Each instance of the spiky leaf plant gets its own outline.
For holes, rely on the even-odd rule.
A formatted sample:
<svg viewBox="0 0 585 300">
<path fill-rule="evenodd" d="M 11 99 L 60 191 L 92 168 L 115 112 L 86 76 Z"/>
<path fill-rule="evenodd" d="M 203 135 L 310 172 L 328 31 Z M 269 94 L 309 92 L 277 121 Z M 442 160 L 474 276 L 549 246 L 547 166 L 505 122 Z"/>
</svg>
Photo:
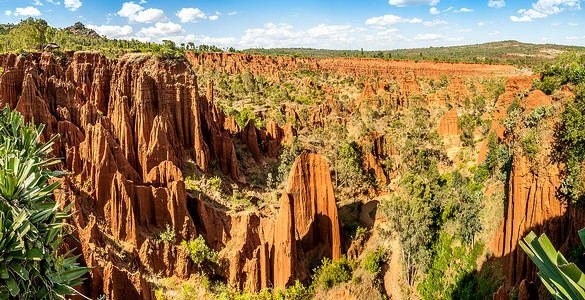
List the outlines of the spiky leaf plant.
<svg viewBox="0 0 585 300">
<path fill-rule="evenodd" d="M 46 143 L 41 142 L 43 125 L 37 127 L 32 124 L 25 124 L 24 119 L 18 112 L 11 112 L 8 108 L 0 110 L 0 299 L 16 298 L 23 299 L 65 299 L 64 295 L 79 294 L 72 288 L 82 282 L 81 276 L 88 272 L 89 268 L 80 267 L 76 262 L 78 256 L 71 255 L 71 251 L 62 255 L 56 254 L 64 238 L 69 232 L 65 220 L 69 218 L 70 206 L 60 210 L 60 204 L 52 199 L 60 184 L 53 179 L 62 176 L 63 172 L 50 170 L 49 167 L 59 163 L 58 159 L 49 157 L 56 135 Z"/>
<path fill-rule="evenodd" d="M 557 252 L 545 233 L 538 238 L 534 232 L 530 232 L 519 244 L 533 262 L 536 264 L 539 269 L 538 275 L 551 294 L 557 299 L 585 299 L 585 276 L 581 270 L 573 263 L 568 262 L 560 252 Z M 582 242 L 585 246 L 585 228 L 579 231 L 579 235 Z"/>
</svg>

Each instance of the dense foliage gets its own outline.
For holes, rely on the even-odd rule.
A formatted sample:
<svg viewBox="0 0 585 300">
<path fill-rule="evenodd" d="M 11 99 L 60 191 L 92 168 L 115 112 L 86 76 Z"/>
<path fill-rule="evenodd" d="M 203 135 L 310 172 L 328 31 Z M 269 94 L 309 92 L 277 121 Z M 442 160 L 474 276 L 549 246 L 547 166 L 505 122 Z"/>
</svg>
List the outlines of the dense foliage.
<svg viewBox="0 0 585 300">
<path fill-rule="evenodd" d="M 59 164 L 59 160 L 50 157 L 52 146 L 56 136 L 46 143 L 41 142 L 41 137 L 44 126 L 36 127 L 31 124 L 25 124 L 24 119 L 20 114 L 6 108 L 0 111 L 0 298 L 5 299 L 17 296 L 21 299 L 64 299 L 65 295 L 78 294 L 72 287 L 82 283 L 80 278 L 90 269 L 81 267 L 75 262 L 79 256 L 72 256 L 71 251 L 62 255 L 57 254 L 59 247 L 70 231 L 65 222 L 69 217 L 70 206 L 60 210 L 62 203 L 54 201 L 53 197 L 60 184 L 54 178 L 61 176 L 62 172 L 50 170 L 50 167 Z"/>
<path fill-rule="evenodd" d="M 564 171 L 561 191 L 570 201 L 582 203 L 585 198 L 585 169 L 583 165 L 585 161 L 585 54 L 572 52 L 563 54 L 559 59 L 556 64 L 545 66 L 542 71 L 543 77 L 541 88 L 550 94 L 556 93 L 564 84 L 568 84 L 572 85 L 575 93 L 574 99 L 568 99 L 564 110 L 561 114 L 561 119 L 558 127 L 555 133 L 555 137 L 557 142 L 557 152 L 559 160 L 565 163 L 566 167 Z M 539 116 L 533 118 L 538 118 L 541 114 L 545 114 L 548 112 L 539 112 Z"/>
</svg>

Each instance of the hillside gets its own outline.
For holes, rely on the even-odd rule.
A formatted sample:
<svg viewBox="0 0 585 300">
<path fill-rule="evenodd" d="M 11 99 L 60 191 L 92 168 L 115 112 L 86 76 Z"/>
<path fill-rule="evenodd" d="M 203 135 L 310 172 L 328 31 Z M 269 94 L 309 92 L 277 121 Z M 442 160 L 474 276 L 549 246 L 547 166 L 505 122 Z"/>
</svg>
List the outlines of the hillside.
<svg viewBox="0 0 585 300">
<path fill-rule="evenodd" d="M 15 34 L 25 34 L 27 46 L 0 53 L 0 107 L 21 113 L 25 121 L 45 126 L 39 140 L 46 141 L 58 134 L 52 152 L 62 161 L 53 168 L 62 171 L 60 201 L 72 208 L 67 228 L 72 234 L 61 243 L 62 254 L 70 250 L 80 266 L 92 268 L 77 290 L 93 299 L 203 299 L 473 299 L 546 298 L 548 294 L 538 280 L 537 269 L 517 244 L 528 232 L 547 233 L 555 247 L 582 266 L 578 229 L 585 227 L 582 207 L 585 196 L 585 54 L 564 52 L 539 74 L 510 64 L 408 60 L 334 56 L 329 50 L 333 57 L 273 56 L 232 53 L 189 50 L 169 42 L 159 44 L 97 38 L 80 23 L 69 29 L 53 29 L 43 21 L 30 19 L 14 27 L 7 26 L 4 40 Z M 563 47 L 500 42 L 459 48 L 462 56 L 490 53 L 512 59 L 522 52 L 542 64 Z M 55 37 L 63 40 L 59 51 L 34 51 L 34 47 Z M 28 35 L 30 29 L 42 29 L 43 35 Z M 442 48 L 425 49 L 437 55 Z"/>
<path fill-rule="evenodd" d="M 244 53 L 274 56 L 297 56 L 317 58 L 338 57 L 366 57 L 377 58 L 438 61 L 457 62 L 468 62 L 503 63 L 517 65 L 539 66 L 546 62 L 553 62 L 560 53 L 572 51 L 584 51 L 585 47 L 570 46 L 547 44 L 535 44 L 523 43 L 516 41 L 502 41 L 473 45 L 467 45 L 447 47 L 437 47 L 372 51 L 348 50 L 334 50 L 299 48 L 261 49 L 249 49 L 243 50 Z"/>
</svg>

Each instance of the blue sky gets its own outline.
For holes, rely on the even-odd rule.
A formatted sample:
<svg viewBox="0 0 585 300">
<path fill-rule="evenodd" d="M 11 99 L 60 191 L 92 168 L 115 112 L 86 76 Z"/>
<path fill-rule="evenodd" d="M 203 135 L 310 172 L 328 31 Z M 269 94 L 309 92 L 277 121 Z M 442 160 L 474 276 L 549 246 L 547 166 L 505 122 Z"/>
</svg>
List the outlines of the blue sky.
<svg viewBox="0 0 585 300">
<path fill-rule="evenodd" d="M 585 15 L 579 0 L 547 0 L 525 1 L 497 0 L 475 1 L 448 0 L 312 1 L 308 0 L 292 1 L 193 1 L 159 0 L 115 1 L 63 0 L 0 0 L 0 23 L 15 23 L 30 16 L 47 20 L 54 27 L 66 27 L 80 21 L 106 37 L 159 42 L 164 39 L 171 39 L 178 43 L 212 44 L 222 47 L 233 47 L 240 49 L 255 47 L 311 47 L 316 48 L 381 50 L 420 47 L 474 44 L 502 40 L 514 40 L 533 43 L 549 43 L 585 46 Z"/>
</svg>

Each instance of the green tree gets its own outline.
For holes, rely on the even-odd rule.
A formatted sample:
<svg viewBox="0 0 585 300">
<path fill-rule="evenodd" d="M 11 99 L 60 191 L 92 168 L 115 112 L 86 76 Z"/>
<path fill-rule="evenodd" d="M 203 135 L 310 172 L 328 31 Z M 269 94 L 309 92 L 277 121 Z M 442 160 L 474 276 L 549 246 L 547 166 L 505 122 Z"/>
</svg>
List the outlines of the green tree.
<svg viewBox="0 0 585 300">
<path fill-rule="evenodd" d="M 62 204 L 53 200 L 53 195 L 60 185 L 58 181 L 50 181 L 62 175 L 62 172 L 49 170 L 49 167 L 58 164 L 60 160 L 49 158 L 56 135 L 47 144 L 40 141 L 44 126 L 36 127 L 31 124 L 25 124 L 23 116 L 6 108 L 0 111 L 0 292 L 0 299 L 6 299 L 10 296 L 22 299 L 64 299 L 64 296 L 78 294 L 72 287 L 82 283 L 80 278 L 90 269 L 81 267 L 75 262 L 79 256 L 72 256 L 70 251 L 62 255 L 57 255 L 60 246 L 68 232 L 66 222 L 71 205 L 62 210 L 58 207 Z"/>
</svg>

